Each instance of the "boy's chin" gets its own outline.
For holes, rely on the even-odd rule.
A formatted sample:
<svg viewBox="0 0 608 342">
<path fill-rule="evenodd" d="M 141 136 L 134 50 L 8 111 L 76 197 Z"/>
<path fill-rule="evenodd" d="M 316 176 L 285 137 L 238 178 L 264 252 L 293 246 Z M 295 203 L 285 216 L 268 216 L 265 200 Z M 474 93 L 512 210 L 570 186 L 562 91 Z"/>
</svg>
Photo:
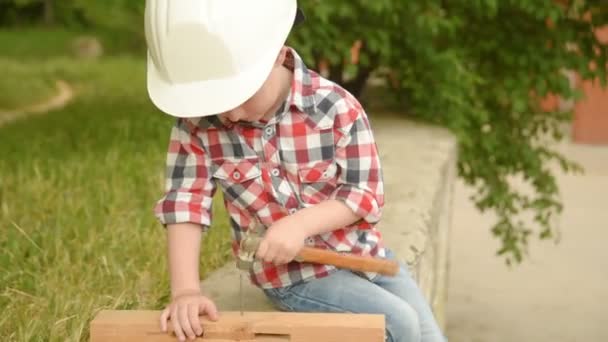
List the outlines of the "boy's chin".
<svg viewBox="0 0 608 342">
<path fill-rule="evenodd" d="M 257 122 L 259 122 L 265 119 L 266 115 L 262 114 L 263 115 L 258 115 L 245 118 L 234 122 L 228 119 L 221 116 L 217 116 L 222 124 L 226 126 L 232 126 L 240 124 L 249 124 Z"/>
<path fill-rule="evenodd" d="M 250 123 L 259 122 L 265 119 L 266 115 L 262 114 L 263 115 L 258 115 L 249 117 L 241 120 L 239 120 L 239 122 L 246 123 Z"/>
</svg>

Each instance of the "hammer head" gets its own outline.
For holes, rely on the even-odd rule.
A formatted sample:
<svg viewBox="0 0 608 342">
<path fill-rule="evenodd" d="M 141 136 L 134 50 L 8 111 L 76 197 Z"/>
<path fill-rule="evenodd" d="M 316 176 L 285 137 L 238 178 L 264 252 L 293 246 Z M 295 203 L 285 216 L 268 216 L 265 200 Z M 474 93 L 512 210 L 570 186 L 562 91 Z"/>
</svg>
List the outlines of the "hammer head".
<svg viewBox="0 0 608 342">
<path fill-rule="evenodd" d="M 240 241 L 240 246 L 237 257 L 236 265 L 238 269 L 246 271 L 250 270 L 252 266 L 255 259 L 255 254 L 258 248 L 262 238 L 258 236 L 247 235 Z"/>
</svg>

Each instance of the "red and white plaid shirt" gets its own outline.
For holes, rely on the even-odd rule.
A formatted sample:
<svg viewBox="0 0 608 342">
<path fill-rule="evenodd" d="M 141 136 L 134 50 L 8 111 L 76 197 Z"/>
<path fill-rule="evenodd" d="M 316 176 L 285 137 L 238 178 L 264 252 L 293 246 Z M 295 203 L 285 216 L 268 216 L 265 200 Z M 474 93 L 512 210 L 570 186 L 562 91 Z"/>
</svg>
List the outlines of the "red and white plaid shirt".
<svg viewBox="0 0 608 342">
<path fill-rule="evenodd" d="M 168 224 L 189 222 L 200 224 L 206 229 L 210 226 L 212 198 L 218 184 L 222 189 L 233 232 L 233 252 L 237 254 L 240 242 L 255 216 L 266 228 L 285 216 L 328 199 L 336 199 L 342 201 L 363 219 L 350 226 L 307 239 L 306 244 L 315 247 L 360 255 L 385 256 L 380 233 L 374 227 L 380 218 L 384 200 L 382 176 L 376 145 L 365 113 L 358 101 L 340 86 L 307 69 L 295 51 L 290 48 L 285 65 L 293 71 L 293 81 L 288 97 L 274 117 L 269 122 L 224 126 L 216 116 L 193 119 L 178 119 L 171 133 L 167 159 L 167 193 L 157 204 L 154 212 L 161 223 Z M 252 283 L 264 288 L 273 288 L 287 286 L 307 279 L 324 277 L 336 269 L 332 266 L 294 262 L 283 265 L 255 261 L 251 275 Z"/>
</svg>

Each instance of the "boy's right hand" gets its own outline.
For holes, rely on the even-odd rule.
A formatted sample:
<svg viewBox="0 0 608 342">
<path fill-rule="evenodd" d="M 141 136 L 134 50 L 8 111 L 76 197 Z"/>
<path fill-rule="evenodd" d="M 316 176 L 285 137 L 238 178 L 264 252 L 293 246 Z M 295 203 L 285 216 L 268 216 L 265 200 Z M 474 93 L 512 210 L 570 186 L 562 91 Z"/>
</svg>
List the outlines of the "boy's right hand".
<svg viewBox="0 0 608 342">
<path fill-rule="evenodd" d="M 171 303 L 163 310 L 160 319 L 161 330 L 167 333 L 167 321 L 170 319 L 176 335 L 180 341 L 185 341 L 186 337 L 193 340 L 204 333 L 200 322 L 199 315 L 206 314 L 213 321 L 218 320 L 218 312 L 216 307 L 212 300 L 199 293 L 188 293 L 179 295 L 173 298 Z"/>
</svg>

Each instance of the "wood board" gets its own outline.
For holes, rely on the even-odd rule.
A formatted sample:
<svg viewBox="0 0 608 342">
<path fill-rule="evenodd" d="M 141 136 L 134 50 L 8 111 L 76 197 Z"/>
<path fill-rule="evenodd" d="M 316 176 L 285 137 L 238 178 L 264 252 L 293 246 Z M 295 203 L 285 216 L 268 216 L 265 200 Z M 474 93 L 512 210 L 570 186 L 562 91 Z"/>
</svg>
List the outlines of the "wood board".
<svg viewBox="0 0 608 342">
<path fill-rule="evenodd" d="M 213 322 L 202 316 L 200 318 L 205 332 L 204 336 L 196 339 L 197 341 L 220 342 L 245 341 L 258 342 L 286 341 L 297 342 L 344 342 L 348 341 L 369 342 L 384 342 L 385 322 L 383 315 L 359 314 L 260 312 L 246 312 L 242 315 L 238 312 L 221 312 L 219 321 Z M 133 310 L 105 310 L 99 312 L 90 324 L 90 342 L 173 342 L 179 340 L 171 333 L 161 333 L 159 323 L 161 311 Z"/>
</svg>

